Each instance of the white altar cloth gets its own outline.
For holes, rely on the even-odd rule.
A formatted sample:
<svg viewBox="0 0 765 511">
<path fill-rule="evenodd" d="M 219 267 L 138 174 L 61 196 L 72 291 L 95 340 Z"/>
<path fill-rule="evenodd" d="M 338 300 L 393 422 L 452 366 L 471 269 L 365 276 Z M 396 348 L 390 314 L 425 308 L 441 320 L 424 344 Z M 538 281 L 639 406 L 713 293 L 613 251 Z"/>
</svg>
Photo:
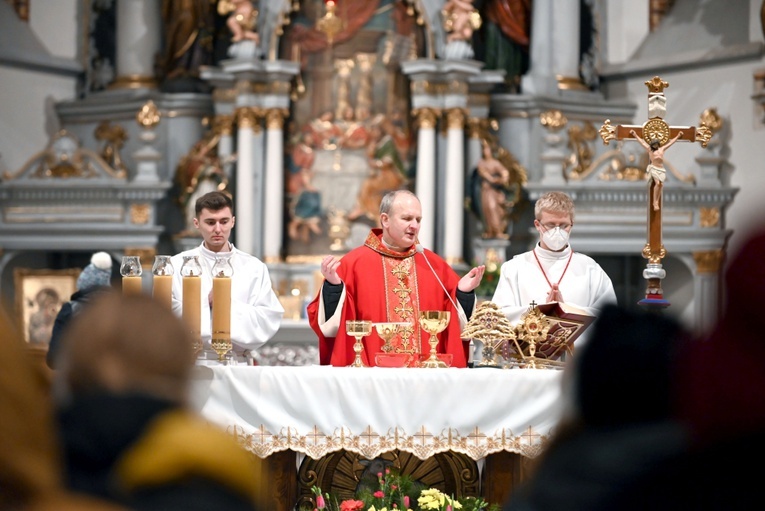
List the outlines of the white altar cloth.
<svg viewBox="0 0 765 511">
<path fill-rule="evenodd" d="M 340 368 L 328 366 L 217 366 L 194 368 L 191 403 L 209 420 L 226 428 L 249 450 L 262 458 L 287 449 L 318 459 L 329 453 L 344 449 L 371 459 L 396 448 L 424 459 L 445 451 L 459 452 L 477 460 L 499 451 L 515 452 L 529 457 L 536 456 L 558 421 L 561 411 L 561 370 L 491 369 Z"/>
</svg>

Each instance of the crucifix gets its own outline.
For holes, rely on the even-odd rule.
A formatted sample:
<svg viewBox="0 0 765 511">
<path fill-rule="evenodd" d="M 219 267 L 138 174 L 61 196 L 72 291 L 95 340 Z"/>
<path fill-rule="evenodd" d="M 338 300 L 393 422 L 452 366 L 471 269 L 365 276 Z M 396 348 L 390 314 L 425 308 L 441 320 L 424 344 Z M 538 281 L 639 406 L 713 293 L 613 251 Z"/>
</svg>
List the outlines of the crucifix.
<svg viewBox="0 0 765 511">
<path fill-rule="evenodd" d="M 612 125 L 608 118 L 599 131 L 605 145 L 612 140 L 638 140 L 648 152 L 649 162 L 646 171 L 649 182 L 647 216 L 647 242 L 642 251 L 643 257 L 649 260 L 643 275 L 648 282 L 645 299 L 639 302 L 644 305 L 665 307 L 670 304 L 664 299 L 660 281 L 667 275 L 661 264 L 661 260 L 667 254 L 662 242 L 662 191 L 665 174 L 663 163 L 664 151 L 677 141 L 700 142 L 702 147 L 706 147 L 712 135 L 711 130 L 702 123 L 701 127 L 683 126 L 670 126 L 664 119 L 666 112 L 666 98 L 663 90 L 669 87 L 669 83 L 656 76 L 644 84 L 648 87 L 648 119 L 642 126 L 634 125 Z"/>
</svg>

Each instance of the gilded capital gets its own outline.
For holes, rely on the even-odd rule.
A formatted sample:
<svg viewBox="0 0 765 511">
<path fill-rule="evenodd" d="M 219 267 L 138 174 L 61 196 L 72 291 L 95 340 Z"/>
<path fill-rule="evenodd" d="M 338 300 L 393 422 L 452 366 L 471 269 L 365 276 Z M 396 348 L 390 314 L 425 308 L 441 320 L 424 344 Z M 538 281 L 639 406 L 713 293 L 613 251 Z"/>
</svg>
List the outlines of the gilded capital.
<svg viewBox="0 0 765 511">
<path fill-rule="evenodd" d="M 213 129 L 214 133 L 226 136 L 232 135 L 234 122 L 234 116 L 229 114 L 225 115 L 220 114 L 216 115 L 213 121 Z"/>
<path fill-rule="evenodd" d="M 272 108 L 267 110 L 266 115 L 266 129 L 271 130 L 282 130 L 284 125 L 284 120 L 289 114 L 287 109 L 276 108 Z"/>
<path fill-rule="evenodd" d="M 465 125 L 465 121 L 467 117 L 465 109 L 461 108 L 452 108 L 447 110 L 446 115 L 447 129 L 463 129 Z"/>
<path fill-rule="evenodd" d="M 560 110 L 554 109 L 540 113 L 540 123 L 549 130 L 555 132 L 565 127 L 568 121 L 568 120 Z"/>
<path fill-rule="evenodd" d="M 714 250 L 695 252 L 692 254 L 696 264 L 697 274 L 714 274 L 720 271 L 725 254 L 723 249 L 718 249 Z"/>
<path fill-rule="evenodd" d="M 416 123 L 419 128 L 432 129 L 436 127 L 437 118 L 439 114 L 438 110 L 431 108 L 420 108 L 412 110 L 412 116 L 416 119 Z"/>
<path fill-rule="evenodd" d="M 236 110 L 237 127 L 240 129 L 249 128 L 254 130 L 258 124 L 258 117 L 259 110 L 253 107 L 241 107 Z"/>
</svg>

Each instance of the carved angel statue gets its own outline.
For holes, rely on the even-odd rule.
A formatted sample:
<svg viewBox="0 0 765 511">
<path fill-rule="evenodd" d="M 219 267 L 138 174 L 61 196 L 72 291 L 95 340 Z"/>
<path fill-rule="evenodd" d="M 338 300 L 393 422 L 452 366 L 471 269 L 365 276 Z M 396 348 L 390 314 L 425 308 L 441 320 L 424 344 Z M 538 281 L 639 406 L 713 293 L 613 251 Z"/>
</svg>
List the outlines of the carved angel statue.
<svg viewBox="0 0 765 511">
<path fill-rule="evenodd" d="M 224 15 L 228 14 L 227 25 L 232 34 L 232 42 L 237 42 L 245 40 L 249 40 L 259 43 L 259 36 L 256 31 L 258 12 L 251 0 L 221 0 L 218 5 L 218 10 L 219 14 Z"/>
<path fill-rule="evenodd" d="M 473 31 L 481 27 L 481 18 L 478 12 L 474 7 L 471 0 L 448 0 L 444 5 L 442 12 L 444 16 L 444 28 L 448 34 L 447 39 L 448 42 L 457 41 L 468 41 L 472 38 Z"/>
</svg>

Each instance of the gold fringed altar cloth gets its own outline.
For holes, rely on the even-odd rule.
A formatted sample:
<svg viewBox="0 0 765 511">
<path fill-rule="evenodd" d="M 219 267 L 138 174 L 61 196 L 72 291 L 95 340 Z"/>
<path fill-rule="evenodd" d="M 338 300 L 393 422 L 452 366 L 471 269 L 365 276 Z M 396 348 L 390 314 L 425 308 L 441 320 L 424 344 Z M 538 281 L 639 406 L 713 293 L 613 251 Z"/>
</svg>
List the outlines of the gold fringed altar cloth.
<svg viewBox="0 0 765 511">
<path fill-rule="evenodd" d="M 532 458 L 538 454 L 561 416 L 561 371 L 521 369 L 504 370 L 486 369 L 341 368 L 325 366 L 294 367 L 282 366 L 216 366 L 195 368 L 191 402 L 209 420 L 226 428 L 250 451 L 263 459 L 278 451 L 291 450 L 318 459 L 338 450 L 351 451 L 370 459 L 396 449 L 408 452 L 424 460 L 440 452 L 455 451 L 477 460 L 495 452 L 506 451 Z"/>
</svg>

